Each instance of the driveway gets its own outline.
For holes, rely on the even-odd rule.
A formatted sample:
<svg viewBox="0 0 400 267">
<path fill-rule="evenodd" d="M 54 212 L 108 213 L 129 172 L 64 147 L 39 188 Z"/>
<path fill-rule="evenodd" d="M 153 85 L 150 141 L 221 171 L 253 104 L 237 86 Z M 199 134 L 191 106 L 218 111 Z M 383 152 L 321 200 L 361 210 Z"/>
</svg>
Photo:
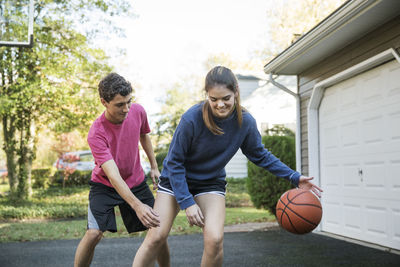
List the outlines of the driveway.
<svg viewBox="0 0 400 267">
<path fill-rule="evenodd" d="M 297 235 L 291 234 L 275 227 L 245 232 L 229 231 L 225 233 L 224 248 L 224 266 L 234 267 L 238 266 L 242 267 L 271 266 L 377 266 L 400 266 L 400 255 L 375 249 L 317 234 Z M 73 266 L 74 252 L 80 240 L 62 240 L 58 241 L 45 241 L 18 243 L 0 243 L 0 267 L 20 267 L 47 266 L 58 267 Z M 131 238 L 113 238 L 103 239 L 97 247 L 93 261 L 91 266 L 111 266 L 115 267 L 124 266 L 131 266 L 134 254 L 144 239 L 137 237 Z M 171 253 L 171 266 L 191 267 L 200 266 L 202 250 L 202 235 L 197 234 L 193 235 L 169 236 L 169 242 Z"/>
</svg>

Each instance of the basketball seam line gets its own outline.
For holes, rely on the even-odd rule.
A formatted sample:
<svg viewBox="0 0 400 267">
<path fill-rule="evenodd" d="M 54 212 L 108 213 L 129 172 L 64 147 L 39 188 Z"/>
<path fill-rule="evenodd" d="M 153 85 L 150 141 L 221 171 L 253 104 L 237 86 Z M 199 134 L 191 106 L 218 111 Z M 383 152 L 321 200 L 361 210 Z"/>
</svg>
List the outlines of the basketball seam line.
<svg viewBox="0 0 400 267">
<path fill-rule="evenodd" d="M 299 217 L 309 223 L 314 226 L 316 226 L 318 225 L 312 222 L 300 215 L 296 212 L 291 209 L 292 208 L 287 207 L 290 203 L 295 204 L 291 201 L 294 200 L 297 197 L 301 195 L 306 193 L 308 191 L 303 191 L 305 192 L 301 192 L 301 193 L 296 195 L 292 200 L 289 199 L 289 194 L 287 194 L 287 197 L 286 195 L 288 202 L 288 204 L 284 206 L 286 207 Z"/>
</svg>

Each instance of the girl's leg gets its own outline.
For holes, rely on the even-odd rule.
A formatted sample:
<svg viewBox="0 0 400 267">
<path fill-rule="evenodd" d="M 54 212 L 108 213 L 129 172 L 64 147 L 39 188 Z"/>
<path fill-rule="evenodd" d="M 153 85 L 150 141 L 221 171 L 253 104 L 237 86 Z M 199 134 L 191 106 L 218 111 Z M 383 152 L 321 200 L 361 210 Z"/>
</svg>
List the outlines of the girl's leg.
<svg viewBox="0 0 400 267">
<path fill-rule="evenodd" d="M 223 260 L 223 239 L 224 233 L 225 211 L 225 199 L 222 195 L 210 194 L 201 195 L 196 197 L 195 200 L 199 206 L 205 218 L 205 225 L 203 229 L 204 241 L 204 248 L 201 266 L 204 267 L 212 266 L 214 267 L 218 266 L 222 266 Z"/>
<path fill-rule="evenodd" d="M 142 267 L 149 266 L 154 266 L 156 260 L 158 257 L 160 267 L 169 266 L 169 256 L 167 261 L 166 259 L 166 255 L 159 255 L 159 253 L 164 254 L 168 252 L 167 248 L 167 238 L 171 228 L 174 220 L 179 211 L 179 207 L 176 201 L 175 197 L 165 193 L 157 193 L 156 200 L 155 199 L 154 209 L 159 215 L 160 223 L 159 227 L 149 229 L 144 241 L 138 250 L 134 259 L 132 267 L 138 266 Z"/>
</svg>

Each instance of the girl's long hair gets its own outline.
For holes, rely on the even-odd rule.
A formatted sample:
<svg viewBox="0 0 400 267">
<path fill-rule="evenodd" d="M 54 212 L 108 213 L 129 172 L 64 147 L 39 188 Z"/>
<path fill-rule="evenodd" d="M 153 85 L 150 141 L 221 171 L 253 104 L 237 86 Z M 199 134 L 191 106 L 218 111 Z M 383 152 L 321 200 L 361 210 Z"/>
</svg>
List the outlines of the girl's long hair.
<svg viewBox="0 0 400 267">
<path fill-rule="evenodd" d="M 206 76 L 205 81 L 205 87 L 204 87 L 206 94 L 212 88 L 216 86 L 224 86 L 230 90 L 235 94 L 235 106 L 239 127 L 241 127 L 243 117 L 242 112 L 242 108 L 240 104 L 240 94 L 238 84 L 236 77 L 230 69 L 222 66 L 217 66 L 210 70 Z M 220 135 L 224 134 L 223 130 L 216 124 L 213 118 L 212 111 L 209 102 L 205 100 L 202 109 L 203 120 L 206 126 L 212 133 L 216 135 Z"/>
</svg>

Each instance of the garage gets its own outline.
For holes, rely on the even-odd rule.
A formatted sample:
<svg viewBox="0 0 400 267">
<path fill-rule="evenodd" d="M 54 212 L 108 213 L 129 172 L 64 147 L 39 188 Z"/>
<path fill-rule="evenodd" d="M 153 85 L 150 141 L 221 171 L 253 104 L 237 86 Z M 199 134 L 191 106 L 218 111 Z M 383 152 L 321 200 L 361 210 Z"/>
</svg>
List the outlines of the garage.
<svg viewBox="0 0 400 267">
<path fill-rule="evenodd" d="M 324 213 L 321 224 L 321 230 L 327 232 L 360 240 L 400 250 L 400 74 L 400 65 L 398 61 L 392 60 L 325 88 L 318 111 L 320 183 L 324 191 L 322 202 Z"/>
</svg>

